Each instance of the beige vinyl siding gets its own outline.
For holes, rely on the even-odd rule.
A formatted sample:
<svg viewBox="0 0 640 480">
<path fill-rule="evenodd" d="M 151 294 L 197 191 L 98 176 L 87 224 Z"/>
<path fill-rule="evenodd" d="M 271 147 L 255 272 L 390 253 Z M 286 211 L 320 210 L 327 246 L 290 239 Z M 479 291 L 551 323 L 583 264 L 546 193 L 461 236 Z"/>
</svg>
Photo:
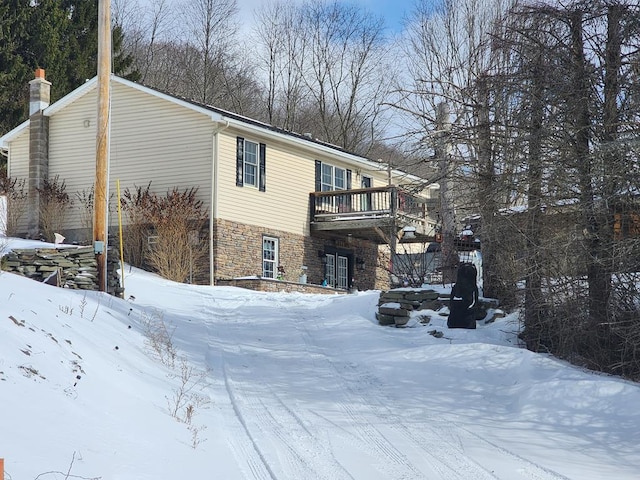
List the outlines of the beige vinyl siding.
<svg viewBox="0 0 640 480">
<path fill-rule="evenodd" d="M 28 180 L 29 170 L 29 130 L 25 129 L 23 133 L 16 138 L 11 142 L 9 162 L 8 165 L 9 167 L 8 174 L 11 178 Z"/>
<path fill-rule="evenodd" d="M 328 158 L 309 148 L 296 147 L 248 132 L 242 132 L 238 129 L 230 128 L 220 135 L 219 146 L 218 218 L 304 235 L 310 235 L 309 214 L 309 194 L 315 190 L 315 161 L 319 160 L 352 171 L 352 188 L 360 188 L 360 175 L 364 174 L 373 178 L 374 187 L 386 185 L 386 172 L 372 171 L 356 172 L 356 168 L 341 161 L 337 158 Z M 257 188 L 249 186 L 236 187 L 236 140 L 238 136 L 250 141 L 266 144 L 266 192 L 260 192 Z"/>
<path fill-rule="evenodd" d="M 198 186 L 198 196 L 208 208 L 211 192 L 212 138 L 215 125 L 208 117 L 118 83 L 112 83 L 112 90 L 110 166 L 110 198 L 112 202 L 110 223 L 114 225 L 116 206 L 116 180 L 120 180 L 121 193 L 128 188 L 132 190 L 137 186 L 144 187 L 150 182 L 152 191 L 162 196 L 175 186 L 180 190 L 194 186 Z M 55 114 L 50 121 L 50 178 L 57 174 L 66 181 L 67 191 L 75 201 L 76 192 L 89 191 L 95 180 L 96 122 L 97 103 L 95 89 Z M 81 208 L 77 200 L 68 217 L 69 228 L 81 228 Z"/>
<path fill-rule="evenodd" d="M 11 147 L 9 155 L 8 170 L 7 174 L 13 179 L 24 182 L 23 185 L 25 195 L 28 191 L 29 161 L 29 130 L 25 129 L 24 133 L 11 142 Z M 18 223 L 17 228 L 18 232 L 23 232 L 27 230 L 27 215 L 26 211 Z"/>
<path fill-rule="evenodd" d="M 241 132 L 230 128 L 220 135 L 219 145 L 218 218 L 299 234 L 309 235 L 308 214 L 309 192 L 313 191 L 313 160 L 295 155 L 291 150 L 254 134 Z M 266 191 L 262 192 L 251 186 L 236 187 L 236 141 L 237 135 L 255 143 L 266 143 Z"/>
</svg>

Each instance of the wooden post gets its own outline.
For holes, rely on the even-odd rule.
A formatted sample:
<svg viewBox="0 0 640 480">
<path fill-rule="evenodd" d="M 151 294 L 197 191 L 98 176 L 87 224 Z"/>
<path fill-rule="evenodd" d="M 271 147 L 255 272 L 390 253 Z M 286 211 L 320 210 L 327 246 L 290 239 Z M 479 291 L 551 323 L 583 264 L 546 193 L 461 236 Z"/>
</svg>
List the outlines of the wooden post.
<svg viewBox="0 0 640 480">
<path fill-rule="evenodd" d="M 111 39 L 110 16 L 110 0 L 99 0 L 98 13 L 98 109 L 97 118 L 96 159 L 96 174 L 94 192 L 95 196 L 94 209 L 94 223 L 93 227 L 94 249 L 96 256 L 98 270 L 99 290 L 103 292 L 107 290 L 106 272 L 107 260 L 107 221 L 108 175 L 110 108 Z"/>
<path fill-rule="evenodd" d="M 4 458 L 0 458 L 0 480 L 4 480 Z"/>
</svg>

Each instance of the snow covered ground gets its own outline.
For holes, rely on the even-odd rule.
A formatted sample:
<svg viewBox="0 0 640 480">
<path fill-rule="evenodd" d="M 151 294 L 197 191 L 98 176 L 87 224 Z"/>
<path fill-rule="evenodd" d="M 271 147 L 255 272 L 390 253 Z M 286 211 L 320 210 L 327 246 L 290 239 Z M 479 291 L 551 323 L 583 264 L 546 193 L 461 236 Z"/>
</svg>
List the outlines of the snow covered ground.
<svg viewBox="0 0 640 480">
<path fill-rule="evenodd" d="M 516 337 L 517 321 L 513 315 L 473 330 L 448 330 L 443 316 L 428 325 L 402 329 L 378 326 L 374 316 L 379 291 L 349 295 L 314 295 L 254 292 L 230 287 L 191 286 L 173 283 L 139 270 L 126 270 L 124 301 L 98 293 L 59 289 L 7 273 L 0 273 L 0 458 L 5 458 L 5 480 L 82 478 L 124 480 L 214 479 L 301 480 L 313 479 L 542 480 L 640 479 L 640 387 L 635 383 L 583 371 L 550 357 L 518 348 Z M 10 247 L 23 247 L 29 242 L 10 240 Z M 429 333 L 435 329 L 444 333 L 439 339 Z"/>
</svg>

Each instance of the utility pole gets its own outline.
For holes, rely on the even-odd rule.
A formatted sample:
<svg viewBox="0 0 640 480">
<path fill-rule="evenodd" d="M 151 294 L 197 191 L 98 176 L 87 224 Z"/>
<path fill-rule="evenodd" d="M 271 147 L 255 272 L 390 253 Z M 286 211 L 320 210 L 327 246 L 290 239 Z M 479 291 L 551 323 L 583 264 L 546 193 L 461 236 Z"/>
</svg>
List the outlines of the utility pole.
<svg viewBox="0 0 640 480">
<path fill-rule="evenodd" d="M 96 153 L 96 174 L 94 192 L 94 223 L 93 227 L 94 249 L 96 256 L 98 271 L 99 291 L 107 292 L 107 216 L 108 180 L 110 112 L 111 43 L 111 27 L 110 0 L 99 0 L 98 7 L 98 65 L 97 70 L 98 98 Z"/>
</svg>

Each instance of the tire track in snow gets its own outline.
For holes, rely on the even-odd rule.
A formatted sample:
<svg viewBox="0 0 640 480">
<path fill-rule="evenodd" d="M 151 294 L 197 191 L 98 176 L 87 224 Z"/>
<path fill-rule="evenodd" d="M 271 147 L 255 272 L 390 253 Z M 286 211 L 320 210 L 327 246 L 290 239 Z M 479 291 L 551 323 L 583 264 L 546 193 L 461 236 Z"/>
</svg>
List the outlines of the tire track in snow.
<svg viewBox="0 0 640 480">
<path fill-rule="evenodd" d="M 524 464 L 518 472 L 533 480 L 571 480 L 570 478 L 548 468 L 544 467 L 521 456 L 493 442 L 492 442 L 460 425 L 455 425 L 459 430 L 465 432 L 470 438 L 483 443 L 488 446 L 493 450 L 498 452 L 502 455 L 518 461 Z"/>
<path fill-rule="evenodd" d="M 233 435 L 230 439 L 234 452 L 239 452 L 236 457 L 240 464 L 247 463 L 254 479 L 259 480 L 278 480 L 262 453 L 250 431 L 239 407 L 238 400 L 231 386 L 227 371 L 226 365 L 223 359 L 222 366 L 225 388 L 236 418 L 242 427 L 243 431 L 252 448 L 248 448 L 244 442 L 237 442 L 237 437 Z"/>
<path fill-rule="evenodd" d="M 317 353 L 329 365 L 343 385 L 343 389 L 351 399 L 347 402 L 341 402 L 340 407 L 352 421 L 351 425 L 356 427 L 355 432 L 348 432 L 358 440 L 369 446 L 375 455 L 385 460 L 382 466 L 377 467 L 386 478 L 403 479 L 420 479 L 429 478 L 402 453 L 393 448 L 394 443 L 378 428 L 372 425 L 381 418 L 387 419 L 385 426 L 388 431 L 407 439 L 413 448 L 420 451 L 420 457 L 432 472 L 437 474 L 439 480 L 494 480 L 498 478 L 482 466 L 467 457 L 459 447 L 445 440 L 446 434 L 430 426 L 422 425 L 430 432 L 428 436 L 423 433 L 418 434 L 406 426 L 403 418 L 388 407 L 389 399 L 382 400 L 383 393 L 377 388 L 375 397 L 367 394 L 373 390 L 369 386 L 363 389 L 364 379 L 374 377 L 357 369 L 340 369 L 330 357 L 322 352 L 323 348 L 311 342 L 312 337 L 308 330 L 308 325 L 322 324 L 322 317 L 315 317 L 313 321 L 300 322 L 303 337 L 308 349 Z M 353 404 L 366 405 L 369 412 L 354 412 Z"/>
<path fill-rule="evenodd" d="M 483 442 L 494 454 L 491 460 L 495 461 L 495 453 L 521 464 L 517 474 L 532 480 L 571 480 L 568 478 L 550 469 L 546 468 L 488 440 L 457 423 L 453 422 L 433 421 L 422 424 L 420 429 L 409 428 L 400 416 L 388 407 L 392 400 L 385 397 L 383 392 L 379 390 L 377 395 L 369 399 L 372 409 L 377 410 L 377 416 L 394 419 L 390 424 L 389 428 L 400 431 L 416 445 L 429 445 L 429 450 L 424 453 L 434 458 L 456 476 L 452 477 L 447 476 L 447 471 L 440 470 L 442 480 L 452 479 L 499 479 L 496 475 L 481 464 L 468 457 L 462 449 L 460 439 L 464 437 Z M 354 369 L 350 374 L 349 385 L 359 385 L 363 378 L 374 377 L 370 374 L 362 375 L 362 371 Z M 366 392 L 371 391 L 370 387 L 359 390 Z M 458 441 L 450 440 L 446 437 L 452 437 Z M 424 431 L 430 431 L 429 435 L 425 435 Z"/>
<path fill-rule="evenodd" d="M 235 399 L 236 410 L 243 423 L 249 436 L 264 460 L 268 458 L 279 459 L 279 465 L 274 464 L 271 469 L 274 478 L 294 479 L 345 480 L 353 480 L 353 476 L 338 462 L 332 452 L 322 440 L 320 432 L 311 430 L 293 410 L 285 404 L 270 386 L 251 377 L 251 391 L 243 386 L 248 384 L 240 379 L 244 373 L 240 370 L 234 371 L 227 367 L 227 377 L 231 393 Z M 246 353 L 243 358 L 247 359 Z"/>
<path fill-rule="evenodd" d="M 423 471 L 414 465 L 410 459 L 395 447 L 395 442 L 387 437 L 375 424 L 379 423 L 380 415 L 371 409 L 370 398 L 355 390 L 352 386 L 354 379 L 347 379 L 343 373 L 323 350 L 323 348 L 313 343 L 312 338 L 308 329 L 308 325 L 322 323 L 322 317 L 316 316 L 307 318 L 295 324 L 301 334 L 307 350 L 319 364 L 318 370 L 326 369 L 333 373 L 334 380 L 340 387 L 342 393 L 347 396 L 347 400 L 337 402 L 337 406 L 349 420 L 348 429 L 341 427 L 341 431 L 356 441 L 355 443 L 361 450 L 375 459 L 372 466 L 387 478 L 392 478 L 396 480 L 416 480 L 428 478 Z M 437 466 L 437 462 L 429 462 L 433 470 L 443 472 Z M 357 411 L 352 405 L 362 405 L 365 410 Z M 430 458 L 429 452 L 424 452 L 423 458 Z M 444 476 L 439 480 L 446 480 L 450 477 Z M 463 477 L 455 477 L 456 480 Z M 472 477 L 464 477 L 466 480 Z"/>
<path fill-rule="evenodd" d="M 238 402 L 230 385 L 224 353 L 212 346 L 210 340 L 216 337 L 210 332 L 211 325 L 206 322 L 207 340 L 208 346 L 205 361 L 212 372 L 218 372 L 213 367 L 214 363 L 218 366 L 222 374 L 222 381 L 226 395 L 226 401 L 217 400 L 222 408 L 231 410 L 229 415 L 223 413 L 224 426 L 223 430 L 225 438 L 237 464 L 244 474 L 245 478 L 255 480 L 277 480 L 267 461 L 251 436 L 241 412 L 238 408 Z M 200 310 L 205 314 L 204 318 L 222 315 L 226 313 L 223 309 L 216 307 L 216 299 L 208 292 L 204 292 L 200 294 L 201 301 Z"/>
<path fill-rule="evenodd" d="M 331 450 L 329 441 L 323 433 L 312 430 L 280 397 L 271 386 L 258 380 L 254 372 L 260 370 L 259 359 L 253 360 L 252 355 L 236 345 L 231 352 L 218 351 L 217 355 L 223 376 L 226 395 L 233 413 L 229 427 L 241 426 L 243 440 L 239 441 L 238 435 L 228 436 L 228 442 L 239 465 L 248 465 L 247 477 L 257 480 L 297 479 L 340 480 L 354 480 L 354 478 L 338 461 Z M 218 300 L 204 293 L 202 311 L 209 317 L 223 316 L 229 313 L 226 309 L 218 307 Z M 242 358 L 242 364 L 234 366 L 231 358 Z M 211 352 L 215 349 L 210 345 L 208 365 L 212 364 Z M 209 338 L 212 339 L 216 336 L 209 334 Z"/>
</svg>

